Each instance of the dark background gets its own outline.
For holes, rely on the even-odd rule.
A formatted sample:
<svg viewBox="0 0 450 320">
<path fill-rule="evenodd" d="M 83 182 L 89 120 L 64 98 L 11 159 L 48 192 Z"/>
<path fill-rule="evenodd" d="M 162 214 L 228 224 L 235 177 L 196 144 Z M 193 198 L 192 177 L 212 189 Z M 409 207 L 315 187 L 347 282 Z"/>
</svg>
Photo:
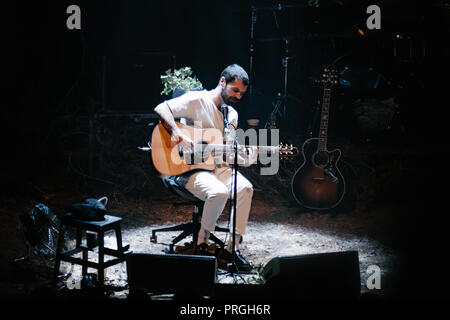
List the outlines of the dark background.
<svg viewBox="0 0 450 320">
<path fill-rule="evenodd" d="M 3 157 L 6 161 L 1 170 L 4 198 L 13 197 L 29 199 L 41 196 L 44 190 L 99 192 L 97 183 L 110 192 L 118 188 L 127 196 L 157 197 L 159 193 L 150 185 L 144 190 L 131 183 L 138 173 L 128 171 L 124 164 L 142 160 L 142 155 L 135 154 L 136 146 L 145 144 L 151 130 L 146 124 L 152 120 L 126 115 L 150 113 L 157 104 L 167 98 L 159 95 L 163 88 L 159 78 L 168 68 L 190 66 L 207 90 L 215 87 L 222 69 L 232 63 L 239 63 L 249 72 L 250 48 L 251 6 L 257 8 L 254 35 L 254 59 L 251 77 L 252 90 L 237 107 L 240 115 L 239 125 L 245 128 L 247 118 L 258 118 L 264 125 L 278 93 L 283 91 L 283 71 L 281 61 L 286 49 L 282 37 L 289 37 L 289 67 L 287 111 L 288 121 L 282 124 L 282 136 L 288 139 L 295 137 L 301 141 L 316 133 L 316 106 L 322 95 L 321 76 L 323 67 L 335 62 L 339 72 L 348 68 L 358 74 L 361 70 L 369 73 L 350 87 L 339 84 L 333 88 L 329 135 L 330 143 L 336 145 L 373 146 L 373 150 L 380 150 L 379 161 L 388 166 L 392 158 L 381 150 L 407 150 L 413 154 L 414 171 L 402 176 L 401 183 L 383 186 L 395 201 L 406 203 L 412 219 L 404 222 L 410 226 L 408 235 L 399 235 L 400 241 L 408 248 L 404 277 L 405 283 L 418 272 L 432 278 L 426 271 L 441 267 L 437 254 L 446 248 L 445 225 L 447 166 L 447 132 L 449 33 L 449 3 L 445 1 L 320 1 L 318 7 L 310 6 L 308 1 L 135 1 L 47 1 L 19 3 L 14 11 L 13 40 L 8 50 L 13 58 L 4 65 L 13 69 L 14 85 L 2 107 Z M 380 101 L 392 97 L 398 107 L 388 129 L 369 133 L 359 127 L 354 115 L 354 102 L 358 99 L 373 99 Z M 381 7 L 381 30 L 366 30 L 366 7 L 375 3 Z M 81 7 L 81 30 L 68 30 L 66 9 L 72 3 Z M 434 288 L 435 278 L 423 286 Z M 373 77 L 381 79 L 379 85 L 374 88 Z M 123 115 L 99 118 L 94 115 L 112 115 L 119 113 Z M 95 126 L 93 139 L 89 119 Z"/>
<path fill-rule="evenodd" d="M 237 1 L 219 2 L 197 1 L 121 1 L 71 2 L 61 1 L 56 3 L 44 2 L 19 5 L 16 11 L 13 63 L 16 89 L 12 106 L 3 109 L 6 122 L 3 127 L 18 147 L 16 162 L 33 149 L 35 156 L 45 158 L 50 151 L 58 164 L 61 148 L 51 148 L 58 137 L 69 134 L 74 142 L 85 142 L 86 136 L 73 137 L 69 129 L 84 116 L 112 112 L 151 112 L 156 105 L 166 98 L 160 95 L 162 87 L 159 77 L 168 68 L 190 66 L 207 90 L 214 88 L 221 70 L 230 63 L 239 63 L 249 71 L 251 7 L 255 8 L 253 71 L 251 75 L 253 95 L 247 94 L 239 106 L 241 128 L 245 127 L 247 118 L 259 118 L 263 126 L 279 92 L 283 92 L 284 80 L 281 58 L 286 55 L 292 57 L 288 65 L 287 112 L 290 121 L 282 130 L 294 129 L 301 135 L 308 135 L 315 123 L 315 108 L 322 95 L 320 82 L 323 67 L 335 62 L 339 73 L 348 68 L 354 72 L 368 71 L 364 78 L 350 87 L 335 86 L 329 137 L 356 140 L 368 138 L 356 129 L 352 103 L 359 98 L 375 97 L 380 100 L 393 97 L 399 112 L 393 119 L 392 128 L 403 133 L 402 142 L 436 144 L 446 131 L 444 118 L 440 115 L 445 111 L 446 59 L 448 55 L 448 8 L 444 1 L 418 2 L 396 1 L 321 1 L 319 7 L 308 5 L 308 1 L 277 2 L 273 1 Z M 366 30 L 366 7 L 371 4 L 379 4 L 382 14 L 382 30 Z M 69 4 L 79 4 L 82 15 L 82 30 L 66 29 L 66 9 Z M 367 90 L 374 87 L 373 77 L 381 79 L 376 90 Z M 288 54 L 282 37 L 289 37 Z M 363 37 L 358 32 L 358 28 L 365 32 Z M 391 134 L 391 141 L 398 137 Z"/>
</svg>

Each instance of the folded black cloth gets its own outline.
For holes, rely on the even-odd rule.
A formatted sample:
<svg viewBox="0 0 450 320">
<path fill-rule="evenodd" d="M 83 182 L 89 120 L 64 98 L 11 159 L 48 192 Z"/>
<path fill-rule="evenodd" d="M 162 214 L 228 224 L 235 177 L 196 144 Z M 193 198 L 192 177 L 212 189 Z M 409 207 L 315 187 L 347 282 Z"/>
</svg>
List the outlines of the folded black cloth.
<svg viewBox="0 0 450 320">
<path fill-rule="evenodd" d="M 70 217 L 78 220 L 89 221 L 102 221 L 106 218 L 104 217 L 107 212 L 106 208 L 107 198 L 103 197 L 99 199 L 95 199 L 89 198 L 90 199 L 85 199 L 83 203 L 78 203 L 70 205 L 67 209 L 66 217 Z"/>
</svg>

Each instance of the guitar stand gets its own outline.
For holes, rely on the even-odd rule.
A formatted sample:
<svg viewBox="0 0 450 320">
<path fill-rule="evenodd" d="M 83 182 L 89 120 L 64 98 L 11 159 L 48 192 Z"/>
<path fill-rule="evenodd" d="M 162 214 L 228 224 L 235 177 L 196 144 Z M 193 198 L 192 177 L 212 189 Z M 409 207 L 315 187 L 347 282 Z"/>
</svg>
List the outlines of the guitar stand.
<svg viewBox="0 0 450 320">
<path fill-rule="evenodd" d="M 284 77 L 283 93 L 279 92 L 275 100 L 272 104 L 273 104 L 274 108 L 270 114 L 265 126 L 266 129 L 272 129 L 277 128 L 276 120 L 278 114 L 281 121 L 286 121 L 287 112 L 286 111 L 288 83 L 288 72 L 289 60 L 295 59 L 289 55 L 289 37 L 283 37 L 285 44 L 285 55 L 282 59 L 282 65 Z"/>
<path fill-rule="evenodd" d="M 284 94 L 282 97 L 281 93 L 278 93 L 276 100 L 272 103 L 273 107 L 273 111 L 269 114 L 269 118 L 266 123 L 264 128 L 267 129 L 276 129 L 278 125 L 277 123 L 277 119 L 279 118 L 283 118 L 282 111 L 281 113 L 280 108 L 281 106 L 286 104 L 286 97 Z"/>
</svg>

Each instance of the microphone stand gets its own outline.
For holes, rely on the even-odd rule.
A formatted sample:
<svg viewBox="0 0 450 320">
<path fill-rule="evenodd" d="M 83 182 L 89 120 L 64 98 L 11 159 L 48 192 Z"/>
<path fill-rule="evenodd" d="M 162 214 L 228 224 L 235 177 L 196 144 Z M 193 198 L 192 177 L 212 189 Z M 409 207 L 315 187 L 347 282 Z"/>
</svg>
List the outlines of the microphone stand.
<svg viewBox="0 0 450 320">
<path fill-rule="evenodd" d="M 237 274 L 245 283 L 245 279 L 239 274 L 239 270 L 236 263 L 236 231 L 237 199 L 237 190 L 238 158 L 238 147 L 236 134 L 233 138 L 234 152 L 234 165 L 233 172 L 234 176 L 232 200 L 232 205 L 230 210 L 233 210 L 232 218 L 232 262 L 227 264 L 227 275 L 231 275 L 236 283 L 236 278 Z"/>
<path fill-rule="evenodd" d="M 238 144 L 237 137 L 238 136 L 234 135 L 233 140 L 234 155 L 233 180 L 233 191 L 231 199 L 232 203 L 230 210 L 230 215 L 233 219 L 232 224 L 232 262 L 227 264 L 227 271 L 226 275 L 231 275 L 236 283 L 236 278 L 237 274 L 245 283 L 245 279 L 239 274 L 239 270 L 236 263 L 236 226 L 237 204 L 237 185 L 238 163 Z M 222 106 L 222 110 L 224 118 L 224 130 L 228 135 L 229 133 L 228 110 L 227 106 Z M 223 140 L 226 141 L 226 139 Z"/>
</svg>

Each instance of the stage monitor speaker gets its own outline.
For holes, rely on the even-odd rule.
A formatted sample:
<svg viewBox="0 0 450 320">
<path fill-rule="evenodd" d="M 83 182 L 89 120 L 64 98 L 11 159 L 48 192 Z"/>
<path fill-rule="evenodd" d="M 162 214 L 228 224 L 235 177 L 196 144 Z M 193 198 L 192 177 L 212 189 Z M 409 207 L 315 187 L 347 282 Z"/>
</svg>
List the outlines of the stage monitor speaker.
<svg viewBox="0 0 450 320">
<path fill-rule="evenodd" d="M 130 292 L 142 292 L 159 294 L 166 293 L 175 294 L 185 296 L 212 296 L 217 278 L 217 259 L 213 256 L 188 255 L 174 254 L 157 254 L 133 253 L 127 259 L 127 273 Z"/>
<path fill-rule="evenodd" d="M 343 252 L 339 252 L 312 254 L 277 257 L 270 260 L 263 269 L 262 274 L 266 281 L 265 286 L 271 297 L 283 299 L 288 298 L 311 299 L 357 299 L 360 295 L 360 283 L 359 260 L 357 251 L 347 251 Z"/>
</svg>

